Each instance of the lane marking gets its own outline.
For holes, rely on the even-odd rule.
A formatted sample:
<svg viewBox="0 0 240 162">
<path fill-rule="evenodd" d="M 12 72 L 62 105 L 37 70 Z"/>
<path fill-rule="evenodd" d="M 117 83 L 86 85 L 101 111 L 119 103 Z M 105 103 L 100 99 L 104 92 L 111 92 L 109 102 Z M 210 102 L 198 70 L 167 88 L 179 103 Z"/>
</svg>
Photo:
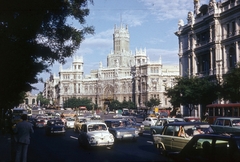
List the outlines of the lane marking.
<svg viewBox="0 0 240 162">
<path fill-rule="evenodd" d="M 147 141 L 147 143 L 153 144 L 153 141 Z"/>
<path fill-rule="evenodd" d="M 77 140 L 79 138 L 72 136 L 69 137 Z"/>
</svg>

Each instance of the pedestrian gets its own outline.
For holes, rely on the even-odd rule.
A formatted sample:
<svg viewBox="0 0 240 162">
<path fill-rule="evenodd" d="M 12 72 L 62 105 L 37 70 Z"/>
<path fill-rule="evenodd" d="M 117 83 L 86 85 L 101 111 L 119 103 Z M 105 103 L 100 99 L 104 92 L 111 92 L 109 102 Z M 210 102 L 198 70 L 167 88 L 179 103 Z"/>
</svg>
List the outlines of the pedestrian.
<svg viewBox="0 0 240 162">
<path fill-rule="evenodd" d="M 21 117 L 22 121 L 16 124 L 16 125 L 13 129 L 14 134 L 15 132 L 15 139 L 14 137 L 16 144 L 16 157 L 15 162 L 26 162 L 27 160 L 27 156 L 28 146 L 30 143 L 30 134 L 34 133 L 33 128 L 31 123 L 27 122 L 27 114 L 23 114 Z"/>
</svg>

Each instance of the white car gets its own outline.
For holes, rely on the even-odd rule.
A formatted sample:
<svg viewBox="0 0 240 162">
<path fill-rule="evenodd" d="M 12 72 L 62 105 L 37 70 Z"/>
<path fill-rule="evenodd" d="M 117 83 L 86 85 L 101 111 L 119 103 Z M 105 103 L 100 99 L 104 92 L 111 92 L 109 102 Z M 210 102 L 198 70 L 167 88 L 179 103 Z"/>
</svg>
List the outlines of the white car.
<svg viewBox="0 0 240 162">
<path fill-rule="evenodd" d="M 107 146 L 105 147 L 110 148 L 113 146 L 114 142 L 114 136 L 109 132 L 107 127 L 105 123 L 104 122 L 94 121 L 90 121 L 92 122 L 87 122 L 82 124 L 81 129 L 79 133 L 78 140 L 79 146 L 83 146 L 86 148 L 97 146 Z"/>
<path fill-rule="evenodd" d="M 74 124 L 75 120 L 74 118 L 67 117 L 69 118 L 66 118 L 66 123 L 65 124 L 66 128 L 74 128 Z"/>
<path fill-rule="evenodd" d="M 114 118 L 123 118 L 122 114 L 117 114 L 112 117 Z"/>
<path fill-rule="evenodd" d="M 156 121 L 157 123 L 157 118 L 155 117 L 149 117 L 145 118 L 145 120 L 141 123 L 145 126 L 151 126 L 155 125 Z"/>
</svg>

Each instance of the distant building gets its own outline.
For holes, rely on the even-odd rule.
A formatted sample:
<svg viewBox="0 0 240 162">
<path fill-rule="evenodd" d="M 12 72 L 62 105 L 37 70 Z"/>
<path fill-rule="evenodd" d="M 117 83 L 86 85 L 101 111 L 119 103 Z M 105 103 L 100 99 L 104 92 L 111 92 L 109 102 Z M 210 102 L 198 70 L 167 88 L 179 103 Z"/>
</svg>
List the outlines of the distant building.
<svg viewBox="0 0 240 162">
<path fill-rule="evenodd" d="M 26 96 L 23 103 L 20 104 L 20 107 L 25 107 L 23 106 L 27 105 L 31 107 L 35 106 L 36 104 L 37 106 L 37 95 L 31 94 L 30 92 L 26 92 Z"/>
<path fill-rule="evenodd" d="M 179 40 L 179 56 L 180 76 L 196 76 L 201 77 L 210 76 L 213 80 L 222 81 L 222 76 L 232 68 L 234 68 L 237 62 L 239 62 L 240 42 L 240 0 L 222 0 L 218 2 L 215 0 L 209 0 L 209 4 L 205 4 L 200 6 L 200 0 L 194 0 L 194 12 L 189 12 L 188 15 L 186 24 L 184 24 L 183 20 L 179 20 L 178 27 L 178 31 L 174 33 L 178 36 Z M 201 108 L 199 105 L 199 110 L 194 112 L 199 116 L 201 116 Z M 188 115 L 188 111 L 182 107 L 182 113 Z"/>
<path fill-rule="evenodd" d="M 179 75 L 179 69 L 178 65 L 162 65 L 160 54 L 159 55 L 159 60 L 153 61 L 155 62 L 149 60 L 146 49 L 136 49 L 134 54 L 130 51 L 129 46 L 130 38 L 127 25 L 126 27 L 121 26 L 119 27 L 115 26 L 113 37 L 113 51 L 110 52 L 107 57 L 107 67 L 104 67 L 100 61 L 99 68 L 91 71 L 89 75 L 84 76 L 83 67 L 84 62 L 82 57 L 76 56 L 73 59 L 72 66 L 68 69 L 59 68 L 59 76 L 51 75 L 50 79 L 45 82 L 44 94 L 46 98 L 50 99 L 52 102 L 61 106 L 68 98 L 75 97 L 79 98 L 86 97 L 92 99 L 92 102 L 98 105 L 99 107 L 104 108 L 108 105 L 109 101 L 116 100 L 121 101 L 133 101 L 138 108 L 146 108 L 145 103 L 151 98 L 159 98 L 162 104 L 158 107 L 172 107 L 168 100 L 164 95 L 165 87 L 169 87 L 173 86 L 175 77 Z"/>
</svg>

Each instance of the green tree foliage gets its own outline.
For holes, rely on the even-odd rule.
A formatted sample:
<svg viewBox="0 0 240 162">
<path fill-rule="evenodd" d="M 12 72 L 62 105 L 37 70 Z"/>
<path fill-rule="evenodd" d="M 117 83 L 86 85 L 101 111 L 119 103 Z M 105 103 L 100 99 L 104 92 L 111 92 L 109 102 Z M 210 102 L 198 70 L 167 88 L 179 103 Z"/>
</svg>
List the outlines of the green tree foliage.
<svg viewBox="0 0 240 162">
<path fill-rule="evenodd" d="M 208 78 L 188 77 L 190 78 L 184 77 L 177 77 L 176 79 L 175 77 L 176 83 L 174 87 L 166 89 L 166 91 L 165 95 L 169 98 L 170 98 L 170 103 L 175 106 L 183 105 L 189 108 L 189 112 L 191 116 L 191 114 L 198 104 L 202 104 L 206 105 L 211 103 L 218 98 L 219 86 L 214 82 L 208 80 Z"/>
<path fill-rule="evenodd" d="M 121 108 L 135 109 L 136 108 L 135 104 L 131 101 L 123 101 L 121 104 Z"/>
<path fill-rule="evenodd" d="M 93 104 L 91 99 L 85 98 L 79 98 L 74 97 L 70 98 L 68 100 L 64 101 L 63 107 L 66 108 L 78 108 L 82 106 L 86 106 L 87 110 L 91 110 L 93 109 L 93 105 L 95 104 Z"/>
<path fill-rule="evenodd" d="M 150 98 L 150 100 L 145 103 L 147 107 L 154 108 L 152 107 L 157 106 L 161 103 L 159 99 L 155 98 Z"/>
<path fill-rule="evenodd" d="M 225 75 L 224 74 L 223 79 L 221 95 L 225 100 L 228 100 L 232 102 L 232 103 L 236 102 L 240 102 L 240 63 L 238 63 L 236 67 L 231 70 Z"/>
<path fill-rule="evenodd" d="M 43 93 L 39 93 L 37 97 L 37 102 L 36 100 L 37 104 L 40 100 L 40 106 L 48 106 L 50 104 L 50 100 L 45 98 L 42 94 Z"/>
<path fill-rule="evenodd" d="M 19 104 L 19 100 L 24 98 L 19 93 L 30 91 L 35 87 L 30 86 L 42 79 L 37 77 L 39 73 L 46 72 L 50 72 L 49 67 L 56 62 L 65 63 L 65 58 L 70 57 L 80 47 L 80 43 L 84 40 L 85 35 L 94 33 L 93 27 L 86 25 L 85 17 L 89 15 L 89 11 L 87 8 L 88 3 L 93 3 L 93 0 L 22 0 L 0 0 L 0 52 L 0 70 L 1 78 L 0 83 L 3 88 L 0 89 L 0 93 L 2 96 L 0 102 L 0 107 L 7 109 Z M 79 24 L 78 29 L 71 25 L 73 21 Z M 72 22 L 67 23 L 70 18 Z"/>
<path fill-rule="evenodd" d="M 109 109 L 110 111 L 120 109 L 121 107 L 121 102 L 120 102 L 117 100 L 112 100 L 109 105 Z"/>
</svg>

